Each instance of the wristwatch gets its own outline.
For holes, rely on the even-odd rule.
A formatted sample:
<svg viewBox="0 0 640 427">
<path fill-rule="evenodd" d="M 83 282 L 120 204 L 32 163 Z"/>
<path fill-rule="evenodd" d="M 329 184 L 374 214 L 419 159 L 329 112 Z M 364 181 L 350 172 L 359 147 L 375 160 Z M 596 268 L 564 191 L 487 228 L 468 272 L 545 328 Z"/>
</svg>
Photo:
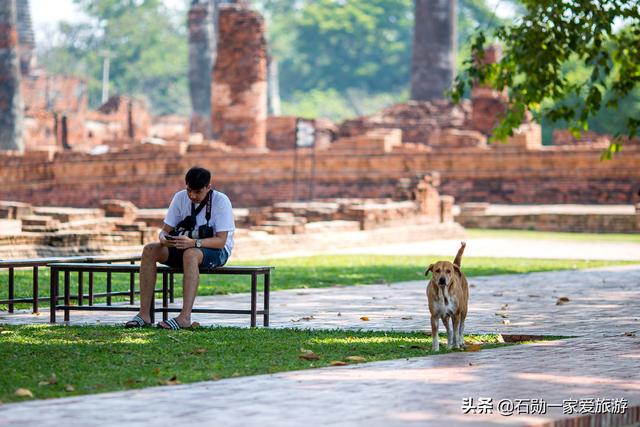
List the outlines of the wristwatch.
<svg viewBox="0 0 640 427">
<path fill-rule="evenodd" d="M 200 239 L 196 239 L 195 243 L 195 247 L 197 248 L 201 248 L 202 244 L 202 240 Z"/>
</svg>

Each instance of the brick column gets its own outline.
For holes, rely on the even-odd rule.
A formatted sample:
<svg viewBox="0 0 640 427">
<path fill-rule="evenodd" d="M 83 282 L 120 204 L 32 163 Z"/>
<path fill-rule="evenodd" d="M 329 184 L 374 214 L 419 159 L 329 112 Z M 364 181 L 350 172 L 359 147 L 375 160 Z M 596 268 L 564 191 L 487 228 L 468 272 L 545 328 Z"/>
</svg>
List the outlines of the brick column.
<svg viewBox="0 0 640 427">
<path fill-rule="evenodd" d="M 15 0 L 2 0 L 0 4 L 0 151 L 23 151 L 22 131 L 23 107 L 20 89 L 20 74 L 17 47 L 18 42 L 16 24 L 16 5 Z"/>
<path fill-rule="evenodd" d="M 214 70 L 212 99 L 212 125 L 215 136 L 228 145 L 249 148 L 266 148 L 267 88 L 267 53 L 265 35 L 265 25 L 263 17 L 258 13 L 238 5 L 225 5 L 220 8 L 219 17 L 218 51 Z"/>
<path fill-rule="evenodd" d="M 505 106 L 508 100 L 506 91 L 500 92 L 488 87 L 482 86 L 475 84 L 472 90 L 471 96 L 472 106 L 471 125 L 472 129 L 479 131 L 488 136 L 492 134 L 493 129 L 503 117 L 505 110 Z M 491 45 L 486 50 L 482 62 L 488 64 L 494 64 L 500 61 L 502 53 L 500 47 L 496 45 Z"/>
</svg>

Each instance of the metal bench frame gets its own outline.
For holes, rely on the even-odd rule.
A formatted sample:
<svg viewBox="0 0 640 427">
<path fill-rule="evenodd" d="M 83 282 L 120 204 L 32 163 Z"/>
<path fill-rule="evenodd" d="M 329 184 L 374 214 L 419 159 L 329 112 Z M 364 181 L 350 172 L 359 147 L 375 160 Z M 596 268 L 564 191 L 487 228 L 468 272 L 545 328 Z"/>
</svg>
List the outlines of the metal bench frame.
<svg viewBox="0 0 640 427">
<path fill-rule="evenodd" d="M 34 314 L 39 312 L 39 291 L 39 268 L 47 266 L 52 263 L 102 263 L 125 262 L 135 263 L 141 259 L 141 255 L 121 255 L 117 256 L 105 255 L 97 256 L 83 256 L 59 257 L 6 260 L 0 260 L 0 269 L 8 269 L 8 298 L 0 300 L 0 304 L 4 304 L 8 305 L 8 313 L 14 313 L 14 304 L 23 303 L 31 303 Z M 19 268 L 32 268 L 32 297 L 15 298 L 15 269 Z M 93 274 L 89 274 L 89 304 L 92 305 L 94 297 L 107 297 L 110 301 L 111 295 L 116 295 L 131 294 L 131 300 L 133 301 L 135 292 L 134 287 L 133 275 L 131 276 L 130 285 L 130 292 L 109 293 L 93 294 Z M 107 282 L 110 283 L 110 275 L 108 275 Z M 80 299 L 79 304 L 84 303 Z M 173 291 L 171 297 L 173 302 Z M 173 279 L 172 281 L 172 291 L 173 289 Z"/>
<path fill-rule="evenodd" d="M 81 302 L 85 298 L 82 288 L 82 281 L 83 273 L 128 273 L 132 276 L 140 271 L 140 265 L 119 264 L 85 263 L 50 263 L 50 323 L 56 323 L 56 310 L 64 310 L 64 321 L 69 321 L 71 310 L 104 311 L 138 311 L 140 307 L 134 306 L 132 299 L 129 306 L 112 305 L 108 299 L 107 305 L 71 305 L 71 273 L 78 273 L 78 284 L 77 301 Z M 199 274 L 246 275 L 251 275 L 250 310 L 228 309 L 215 309 L 193 308 L 192 313 L 246 314 L 250 314 L 250 326 L 255 328 L 257 315 L 263 315 L 263 326 L 269 327 L 269 308 L 270 274 L 274 267 L 268 266 L 227 266 L 211 269 L 201 269 Z M 169 277 L 177 273 L 182 274 L 182 269 L 158 265 L 157 272 L 162 275 L 162 307 L 155 307 L 155 297 L 152 303 L 151 320 L 155 321 L 155 312 L 161 312 L 163 320 L 167 321 L 169 312 L 180 312 L 180 308 L 172 308 L 168 307 L 170 298 Z M 259 275 L 263 276 L 264 301 L 262 310 L 257 310 L 257 284 Z M 60 297 L 60 273 L 63 273 L 64 295 Z M 62 298 L 63 304 L 58 303 Z M 112 291 L 108 287 L 107 292 Z"/>
</svg>

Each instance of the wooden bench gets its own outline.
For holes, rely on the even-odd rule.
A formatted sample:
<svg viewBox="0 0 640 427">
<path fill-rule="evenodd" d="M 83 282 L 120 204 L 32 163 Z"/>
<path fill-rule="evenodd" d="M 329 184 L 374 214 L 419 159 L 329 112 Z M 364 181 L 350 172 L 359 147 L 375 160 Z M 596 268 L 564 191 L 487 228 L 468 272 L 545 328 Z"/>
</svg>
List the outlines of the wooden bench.
<svg viewBox="0 0 640 427">
<path fill-rule="evenodd" d="M 81 287 L 83 273 L 128 273 L 132 275 L 139 272 L 141 265 L 88 263 L 54 263 L 49 265 L 51 270 L 50 293 L 50 323 L 56 323 L 56 310 L 64 310 L 64 321 L 69 321 L 71 310 L 104 311 L 138 311 L 139 307 L 132 306 L 131 300 L 129 306 L 115 305 L 93 305 L 87 306 L 71 305 L 72 294 L 70 277 L 71 273 L 78 273 L 78 289 L 77 298 L 79 302 L 84 298 Z M 251 275 L 250 310 L 228 309 L 217 309 L 193 308 L 192 313 L 246 314 L 250 314 L 250 326 L 255 328 L 257 315 L 263 315 L 263 326 L 269 327 L 269 304 L 270 274 L 274 267 L 268 266 L 227 266 L 211 269 L 201 269 L 199 274 L 244 275 Z M 157 268 L 158 273 L 162 275 L 162 307 L 155 307 L 155 297 L 151 312 L 151 320 L 155 322 L 155 313 L 160 311 L 165 322 L 168 318 L 168 312 L 180 312 L 180 308 L 172 308 L 168 307 L 170 294 L 169 283 L 169 275 L 182 273 L 182 269 L 172 268 L 160 264 Z M 264 301 L 262 310 L 257 310 L 257 284 L 259 275 L 263 276 Z M 60 298 L 60 273 L 63 273 L 64 295 Z M 63 300 L 63 305 L 58 304 L 59 299 Z"/>
<path fill-rule="evenodd" d="M 142 258 L 139 254 L 135 255 L 108 255 L 86 256 L 59 257 L 24 259 L 0 260 L 0 269 L 8 269 L 8 274 L 7 299 L 0 300 L 0 304 L 8 304 L 8 313 L 14 313 L 14 304 L 23 303 L 32 303 L 32 313 L 38 313 L 39 307 L 39 268 L 47 266 L 52 263 L 72 263 L 70 262 L 97 263 L 128 262 L 134 263 Z M 15 269 L 32 268 L 32 297 L 15 298 Z M 91 305 L 94 297 L 106 296 L 103 294 L 93 295 L 93 278 L 91 274 L 89 277 L 89 302 Z M 130 293 L 132 299 L 135 292 L 133 288 L 133 278 L 132 276 Z M 122 292 L 118 294 L 126 294 Z"/>
</svg>

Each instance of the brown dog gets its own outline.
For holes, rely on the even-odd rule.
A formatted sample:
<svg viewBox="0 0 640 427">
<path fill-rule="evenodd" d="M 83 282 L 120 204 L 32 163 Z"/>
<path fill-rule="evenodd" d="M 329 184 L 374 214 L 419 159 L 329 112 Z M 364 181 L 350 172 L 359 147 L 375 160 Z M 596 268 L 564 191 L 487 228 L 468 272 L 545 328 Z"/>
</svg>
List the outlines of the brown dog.
<svg viewBox="0 0 640 427">
<path fill-rule="evenodd" d="M 432 277 L 427 287 L 428 304 L 431 315 L 432 347 L 433 351 L 439 351 L 438 331 L 440 318 L 444 324 L 448 338 L 448 348 L 462 348 L 464 344 L 464 323 L 467 315 L 468 299 L 468 285 L 465 275 L 460 269 L 462 256 L 466 245 L 463 241 L 453 263 L 446 261 L 439 261 L 429 266 L 425 272 L 425 277 L 431 271 Z M 451 318 L 452 326 L 448 323 Z"/>
</svg>

